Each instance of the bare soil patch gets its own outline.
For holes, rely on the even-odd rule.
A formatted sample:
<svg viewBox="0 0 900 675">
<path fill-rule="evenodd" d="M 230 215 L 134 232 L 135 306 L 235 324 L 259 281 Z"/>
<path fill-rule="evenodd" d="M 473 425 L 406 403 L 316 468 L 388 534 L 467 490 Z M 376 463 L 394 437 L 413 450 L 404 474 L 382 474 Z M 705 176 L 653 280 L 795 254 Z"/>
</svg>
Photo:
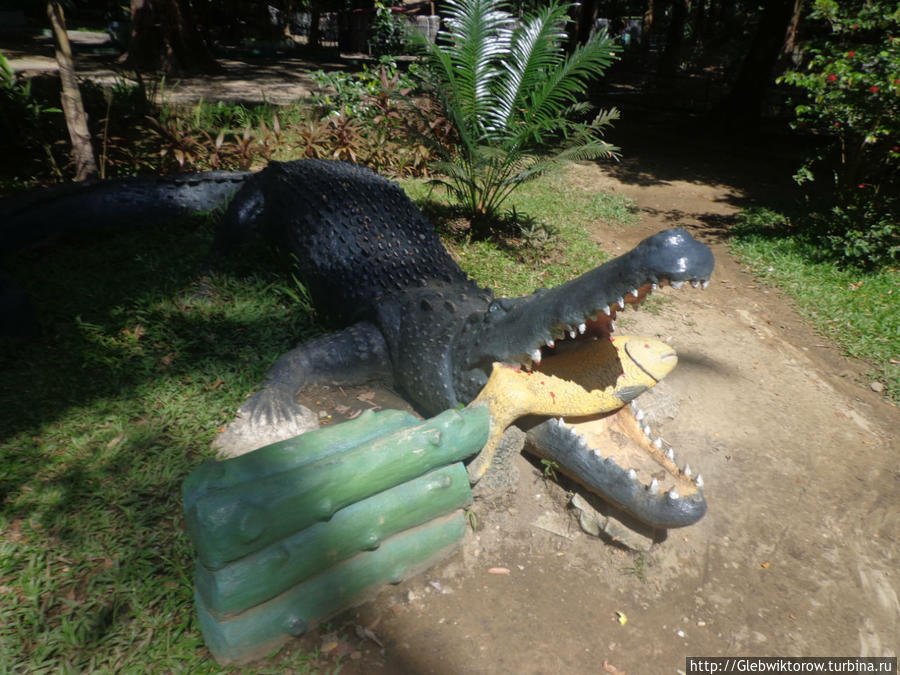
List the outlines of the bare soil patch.
<svg viewBox="0 0 900 675">
<path fill-rule="evenodd" d="M 721 173 L 719 180 L 705 180 L 703 171 L 715 172 L 715 157 L 697 155 L 698 173 L 684 176 L 635 142 L 636 152 L 617 166 L 581 165 L 571 178 L 586 189 L 614 190 L 634 199 L 642 215 L 639 225 L 625 229 L 600 228 L 595 234 L 609 252 L 625 252 L 646 236 L 672 225 L 684 225 L 713 248 L 718 264 L 708 291 L 662 289 L 665 300 L 652 309 L 620 315 L 618 332 L 654 336 L 676 346 L 681 362 L 669 378 L 639 400 L 655 428 L 675 447 L 678 460 L 703 473 L 710 512 L 695 526 L 670 532 L 647 553 L 636 553 L 584 534 L 567 502 L 571 484 L 550 480 L 537 464 L 519 456 L 515 489 L 476 501 L 477 530 L 468 534 L 461 553 L 424 575 L 384 591 L 378 600 L 338 618 L 325 632 L 308 636 L 297 648 L 329 647 L 346 638 L 342 673 L 595 673 L 600 672 L 677 673 L 689 655 L 864 656 L 897 655 L 900 618 L 898 556 L 900 537 L 900 473 L 895 462 L 900 418 L 895 407 L 866 387 L 866 365 L 846 359 L 799 317 L 787 300 L 746 273 L 722 244 L 729 218 L 756 192 L 777 189 L 777 182 L 746 164 Z M 328 405 L 353 409 L 358 391 Z M 365 386 L 359 409 L 372 405 Z M 363 637 L 368 628 L 381 644 Z"/>
<path fill-rule="evenodd" d="M 514 491 L 476 502 L 477 530 L 468 534 L 461 553 L 428 573 L 384 592 L 378 600 L 346 614 L 332 625 L 340 635 L 358 636 L 357 627 L 368 627 L 383 646 L 357 637 L 342 672 L 427 673 L 587 673 L 612 672 L 673 674 L 684 668 L 689 655 L 862 656 L 896 655 L 900 646 L 900 570 L 900 473 L 897 462 L 898 409 L 867 388 L 866 365 L 848 359 L 810 328 L 776 290 L 760 284 L 730 256 L 723 242 L 730 217 L 745 203 L 780 186 L 764 158 L 739 156 L 722 149 L 695 150 L 695 155 L 653 153 L 653 139 L 642 139 L 618 166 L 583 165 L 571 177 L 586 189 L 614 190 L 634 199 L 642 215 L 639 225 L 619 230 L 601 228 L 594 234 L 610 252 L 625 252 L 646 236 L 672 225 L 685 226 L 713 248 L 718 264 L 708 291 L 663 289 L 661 307 L 621 314 L 617 331 L 658 337 L 676 347 L 681 362 L 669 378 L 639 400 L 654 426 L 675 448 L 678 461 L 704 473 L 709 512 L 696 526 L 670 532 L 647 553 L 635 553 L 583 533 L 567 503 L 568 484 L 557 484 L 524 457 L 517 458 L 518 482 Z M 335 632 L 309 636 L 302 646 L 332 645 Z M 490 573 L 500 566 L 510 574 Z"/>
</svg>

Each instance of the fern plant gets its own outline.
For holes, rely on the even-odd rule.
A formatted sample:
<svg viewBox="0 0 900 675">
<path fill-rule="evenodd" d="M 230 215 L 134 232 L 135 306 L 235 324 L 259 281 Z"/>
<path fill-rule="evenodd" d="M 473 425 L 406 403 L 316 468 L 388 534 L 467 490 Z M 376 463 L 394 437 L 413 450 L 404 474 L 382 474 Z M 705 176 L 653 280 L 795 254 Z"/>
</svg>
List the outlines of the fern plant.
<svg viewBox="0 0 900 675">
<path fill-rule="evenodd" d="M 598 32 L 568 55 L 564 48 L 568 5 L 554 2 L 519 19 L 509 12 L 507 6 L 494 0 L 446 0 L 445 31 L 440 32 L 435 44 L 418 35 L 428 78 L 455 130 L 457 141 L 455 147 L 434 144 L 441 157 L 433 168 L 446 178 L 437 179 L 463 207 L 475 227 L 497 220 L 501 205 L 518 186 L 563 161 L 615 157 L 617 148 L 602 140 L 602 130 L 619 116 L 615 109 L 600 112 L 591 122 L 578 121 L 590 107 L 581 99 L 590 82 L 597 77 L 614 61 L 617 47 L 605 32 Z"/>
</svg>

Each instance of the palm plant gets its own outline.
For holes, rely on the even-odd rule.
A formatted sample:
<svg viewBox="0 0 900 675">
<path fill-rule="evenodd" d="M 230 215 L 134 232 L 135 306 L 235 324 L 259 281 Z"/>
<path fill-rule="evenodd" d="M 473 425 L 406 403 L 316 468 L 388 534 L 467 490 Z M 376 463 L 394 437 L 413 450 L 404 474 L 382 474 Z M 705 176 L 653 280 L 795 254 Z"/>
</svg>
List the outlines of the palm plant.
<svg viewBox="0 0 900 675">
<path fill-rule="evenodd" d="M 446 32 L 441 31 L 435 44 L 419 36 L 427 74 L 458 137 L 455 148 L 445 147 L 435 170 L 447 178 L 439 180 L 462 205 L 474 224 L 496 220 L 501 205 L 517 186 L 563 161 L 615 157 L 617 148 L 601 140 L 602 129 L 619 117 L 615 109 L 600 112 L 591 122 L 576 121 L 589 107 L 581 98 L 591 80 L 600 75 L 614 60 L 617 47 L 605 32 L 598 32 L 568 55 L 563 48 L 568 5 L 552 3 L 520 19 L 494 0 L 446 0 Z"/>
</svg>

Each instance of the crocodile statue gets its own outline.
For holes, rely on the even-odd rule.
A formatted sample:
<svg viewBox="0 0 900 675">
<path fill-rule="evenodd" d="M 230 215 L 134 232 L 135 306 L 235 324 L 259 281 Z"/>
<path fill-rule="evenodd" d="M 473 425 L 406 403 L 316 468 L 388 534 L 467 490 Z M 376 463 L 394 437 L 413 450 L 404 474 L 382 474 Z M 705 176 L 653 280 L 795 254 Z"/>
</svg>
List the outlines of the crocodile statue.
<svg viewBox="0 0 900 675">
<path fill-rule="evenodd" d="M 611 342 L 616 313 L 641 302 L 662 284 L 706 286 L 714 265 L 711 252 L 682 229 L 666 230 L 644 240 L 634 249 L 558 287 L 519 298 L 498 298 L 469 279 L 444 249 L 437 236 L 399 186 L 362 167 L 336 161 L 300 160 L 272 163 L 255 174 L 215 172 L 178 179 L 128 179 L 64 188 L 0 203 L 0 250 L 11 250 L 38 236 L 44 237 L 76 213 L 80 222 L 99 227 L 150 222 L 219 207 L 231 198 L 218 226 L 210 260 L 231 252 L 257 235 L 265 236 L 292 257 L 319 313 L 337 330 L 301 344 L 281 357 L 270 369 L 264 387 L 243 405 L 232 431 L 269 442 L 278 439 L 265 434 L 275 428 L 282 438 L 295 432 L 294 423 L 307 412 L 294 399 L 299 389 L 314 382 L 359 382 L 379 377 L 398 389 L 420 414 L 431 415 L 475 401 L 497 366 L 516 377 L 552 373 L 569 380 L 589 370 L 597 375 L 583 394 L 605 389 L 605 402 L 591 411 L 592 419 L 564 420 L 548 409 L 528 427 L 527 439 L 538 454 L 549 458 L 584 485 L 651 526 L 665 528 L 692 524 L 706 512 L 701 477 L 675 464 L 672 449 L 653 437 L 632 402 L 655 379 L 651 367 L 647 384 L 616 386 L 624 361 L 642 362 L 631 353 L 641 342 Z M 665 476 L 648 480 L 609 457 L 604 439 L 613 435 L 652 459 Z M 471 482 L 477 482 L 491 463 L 492 446 L 467 465 Z M 617 357 L 617 348 L 628 352 L 629 360 Z M 657 361 L 675 358 L 657 354 Z"/>
</svg>

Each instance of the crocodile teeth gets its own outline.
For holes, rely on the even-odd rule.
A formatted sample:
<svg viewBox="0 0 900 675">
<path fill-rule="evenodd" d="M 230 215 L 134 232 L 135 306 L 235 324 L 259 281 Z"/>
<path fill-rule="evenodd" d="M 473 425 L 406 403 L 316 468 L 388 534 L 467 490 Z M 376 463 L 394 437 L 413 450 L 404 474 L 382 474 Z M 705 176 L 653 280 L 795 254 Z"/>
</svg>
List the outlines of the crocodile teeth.
<svg viewBox="0 0 900 675">
<path fill-rule="evenodd" d="M 627 477 L 631 480 L 633 481 L 637 478 L 637 474 L 635 470 L 632 468 L 626 472 Z"/>
<path fill-rule="evenodd" d="M 709 286 L 709 280 L 703 280 L 701 283 L 701 289 L 706 291 Z"/>
<path fill-rule="evenodd" d="M 668 493 L 667 493 L 669 498 L 673 500 L 678 500 L 680 497 L 680 495 L 675 487 L 674 487 L 670 489 Z"/>
<path fill-rule="evenodd" d="M 673 289 L 677 290 L 681 289 L 684 283 L 683 281 L 672 281 L 671 280 L 670 285 Z"/>
<path fill-rule="evenodd" d="M 651 284 L 651 291 L 657 291 L 659 287 L 658 284 L 659 283 L 654 282 L 652 283 Z"/>
<path fill-rule="evenodd" d="M 691 286 L 696 289 L 697 288 L 700 286 L 700 282 L 698 280 L 694 279 L 695 280 L 691 280 Z"/>
<path fill-rule="evenodd" d="M 698 474 L 695 480 L 695 484 L 698 488 L 702 488 L 704 485 L 704 481 L 702 477 L 702 474 Z"/>
<path fill-rule="evenodd" d="M 610 329 L 611 331 L 615 331 L 615 323 L 612 319 L 610 322 Z"/>
<path fill-rule="evenodd" d="M 643 431 L 645 435 L 649 437 L 651 434 L 651 430 L 649 426 L 650 425 L 647 425 L 643 427 Z"/>
<path fill-rule="evenodd" d="M 650 483 L 648 487 L 649 491 L 656 491 L 658 488 L 658 482 L 656 478 L 653 478 Z"/>
<path fill-rule="evenodd" d="M 620 309 L 624 309 L 625 302 L 623 297 L 620 296 L 616 301 Z"/>
<path fill-rule="evenodd" d="M 611 316 L 611 310 L 610 305 L 607 305 L 602 308 L 602 312 L 607 316 Z"/>
<path fill-rule="evenodd" d="M 549 348 L 555 348 L 555 341 L 552 339 L 546 342 L 546 346 Z"/>
<path fill-rule="evenodd" d="M 580 323 L 577 328 L 579 334 L 584 334 L 586 331 L 586 324 L 584 323 Z"/>
<path fill-rule="evenodd" d="M 656 438 L 652 443 L 657 449 L 661 449 L 663 444 L 662 443 L 662 439 L 660 438 Z"/>
<path fill-rule="evenodd" d="M 642 421 L 644 419 L 645 415 L 644 411 L 640 409 L 635 406 L 635 417 L 638 421 Z"/>
<path fill-rule="evenodd" d="M 690 478 L 693 475 L 689 464 L 686 464 L 682 473 L 686 476 Z"/>
<path fill-rule="evenodd" d="M 541 353 L 539 349 L 535 349 L 528 355 L 535 364 L 539 364 L 542 358 Z"/>
<path fill-rule="evenodd" d="M 635 298 L 639 298 L 639 294 L 638 289 L 634 289 L 630 292 Z"/>
<path fill-rule="evenodd" d="M 574 339 L 575 338 L 577 334 L 575 330 L 573 329 L 569 329 L 568 332 L 569 337 L 572 339 Z"/>
<path fill-rule="evenodd" d="M 562 417 L 555 419 L 557 425 L 561 428 L 567 428 L 565 423 Z"/>
<path fill-rule="evenodd" d="M 667 448 L 669 449 L 665 452 L 666 456 L 669 460 L 674 461 L 674 452 L 672 448 Z"/>
</svg>

